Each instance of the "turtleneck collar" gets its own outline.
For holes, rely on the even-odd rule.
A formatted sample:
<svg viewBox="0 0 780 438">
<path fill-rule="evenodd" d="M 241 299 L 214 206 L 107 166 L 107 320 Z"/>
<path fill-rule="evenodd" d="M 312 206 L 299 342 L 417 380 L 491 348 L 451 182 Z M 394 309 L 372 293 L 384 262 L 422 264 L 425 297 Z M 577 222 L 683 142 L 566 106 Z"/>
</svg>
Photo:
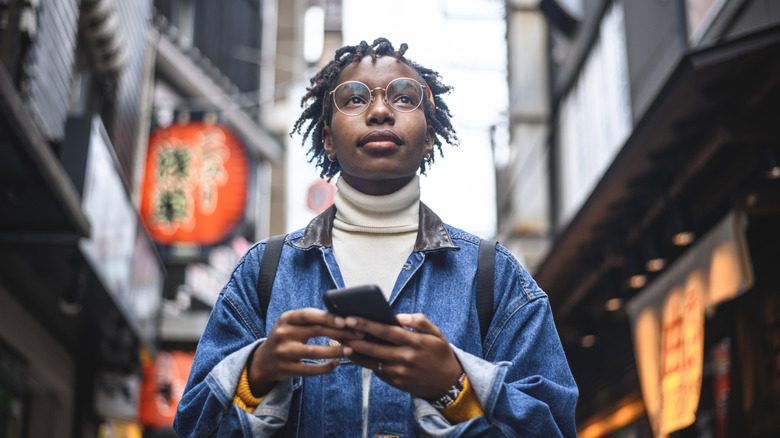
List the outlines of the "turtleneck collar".
<svg viewBox="0 0 780 438">
<path fill-rule="evenodd" d="M 374 196 L 362 193 L 350 186 L 343 178 L 339 178 L 336 184 L 338 190 L 334 197 L 334 204 L 337 210 L 334 222 L 334 227 L 342 230 L 379 233 L 394 233 L 414 231 L 418 230 L 420 191 L 419 178 L 416 174 L 409 183 L 397 191 L 388 195 Z"/>
</svg>

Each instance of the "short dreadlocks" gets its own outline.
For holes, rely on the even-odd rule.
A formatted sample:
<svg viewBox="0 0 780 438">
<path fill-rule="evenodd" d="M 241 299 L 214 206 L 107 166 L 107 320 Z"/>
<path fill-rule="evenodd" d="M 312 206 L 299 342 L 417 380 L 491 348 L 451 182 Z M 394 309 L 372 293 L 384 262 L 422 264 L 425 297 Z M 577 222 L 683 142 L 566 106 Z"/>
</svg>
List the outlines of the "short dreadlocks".
<svg viewBox="0 0 780 438">
<path fill-rule="evenodd" d="M 311 84 L 301 101 L 301 105 L 304 109 L 290 133 L 291 137 L 295 133 L 300 134 L 306 124 L 303 134 L 303 145 L 311 133 L 312 145 L 306 155 L 311 155 L 309 162 L 316 161 L 316 166 L 322 168 L 320 176 L 329 180 L 341 170 L 337 159 L 332 162 L 326 159 L 322 137 L 322 133 L 326 120 L 330 122 L 332 115 L 332 105 L 326 104 L 329 93 L 336 87 L 341 71 L 350 64 L 357 64 L 366 56 L 370 56 L 374 61 L 379 56 L 394 56 L 396 60 L 407 65 L 416 71 L 425 82 L 432 94 L 435 105 L 435 111 L 425 99 L 424 110 L 427 124 L 433 124 L 435 132 L 434 144 L 439 150 L 440 155 L 443 155 L 441 137 L 450 145 L 457 146 L 459 142 L 450 120 L 451 114 L 448 107 L 439 95 L 451 92 L 452 87 L 439 82 L 440 76 L 438 72 L 420 65 L 403 57 L 408 47 L 404 42 L 397 51 L 387 38 L 377 38 L 370 46 L 363 40 L 359 45 L 342 47 L 335 52 L 335 57 L 310 80 Z M 427 167 L 435 161 L 432 153 L 427 159 L 423 159 L 420 165 L 420 171 L 423 175 Z"/>
</svg>

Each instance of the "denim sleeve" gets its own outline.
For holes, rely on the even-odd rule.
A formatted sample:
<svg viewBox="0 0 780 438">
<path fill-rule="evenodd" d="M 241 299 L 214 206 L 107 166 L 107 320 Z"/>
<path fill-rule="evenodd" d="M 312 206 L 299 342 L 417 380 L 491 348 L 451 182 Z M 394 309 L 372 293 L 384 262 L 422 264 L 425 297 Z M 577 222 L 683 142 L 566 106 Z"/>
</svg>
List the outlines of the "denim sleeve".
<svg viewBox="0 0 780 438">
<path fill-rule="evenodd" d="M 200 437 L 225 434 L 231 436 L 269 436 L 286 423 L 292 394 L 291 382 L 281 382 L 265 398 L 252 415 L 232 403 L 239 379 L 248 359 L 258 344 L 264 340 L 264 325 L 258 316 L 255 284 L 257 276 L 258 256 L 256 246 L 239 263 L 226 286 L 221 291 L 199 343 L 189 378 L 177 410 L 174 426 L 179 437 Z"/>
<path fill-rule="evenodd" d="M 578 395 L 578 391 L 559 339 L 547 297 L 521 266 L 516 277 L 508 281 L 497 278 L 497 288 L 507 287 L 512 291 L 500 300 L 483 347 L 485 359 L 452 347 L 466 372 L 485 413 L 485 417 L 476 417 L 463 423 L 452 425 L 434 408 L 423 400 L 415 400 L 416 416 L 426 434 L 436 437 L 562 437 L 576 437 L 574 413 Z"/>
</svg>

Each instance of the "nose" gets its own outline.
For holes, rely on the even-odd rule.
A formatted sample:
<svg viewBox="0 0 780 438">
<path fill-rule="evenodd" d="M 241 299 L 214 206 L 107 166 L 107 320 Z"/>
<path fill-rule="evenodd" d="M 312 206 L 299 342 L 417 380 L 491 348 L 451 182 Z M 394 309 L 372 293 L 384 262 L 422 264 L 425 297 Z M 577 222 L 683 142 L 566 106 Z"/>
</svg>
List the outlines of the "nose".
<svg viewBox="0 0 780 438">
<path fill-rule="evenodd" d="M 385 123 L 394 124 L 394 115 L 393 110 L 386 98 L 386 91 L 380 87 L 378 87 L 372 90 L 372 98 L 369 106 L 367 110 L 367 123 L 372 124 L 383 124 Z M 380 92 L 382 92 L 380 97 Z"/>
</svg>

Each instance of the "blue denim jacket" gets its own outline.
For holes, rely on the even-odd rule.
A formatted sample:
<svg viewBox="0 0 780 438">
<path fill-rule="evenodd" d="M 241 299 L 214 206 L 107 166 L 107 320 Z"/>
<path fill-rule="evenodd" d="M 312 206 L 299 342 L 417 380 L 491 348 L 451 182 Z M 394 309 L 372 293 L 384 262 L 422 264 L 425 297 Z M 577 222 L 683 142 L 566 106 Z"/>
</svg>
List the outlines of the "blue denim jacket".
<svg viewBox="0 0 780 438">
<path fill-rule="evenodd" d="M 475 277 L 479 238 L 443 223 L 425 204 L 420 205 L 420 227 L 415 247 L 399 274 L 389 300 L 396 313 L 423 313 L 444 332 L 467 375 L 486 414 L 453 426 L 430 403 L 397 389 L 371 375 L 366 436 L 433 437 L 537 437 L 576 436 L 574 414 L 578 393 L 559 339 L 546 295 L 507 249 L 501 246 L 496 250 L 494 316 L 483 344 L 475 304 Z M 256 345 L 264 340 L 280 314 L 288 310 L 304 307 L 324 308 L 321 298 L 327 289 L 345 286 L 331 247 L 331 230 L 335 210 L 333 206 L 303 229 L 288 235 L 281 256 L 266 320 L 260 317 L 256 287 L 259 265 L 266 241 L 255 244 L 241 260 L 219 296 L 199 344 L 185 392 L 179 404 L 174 426 L 181 437 L 238 436 L 363 437 L 362 368 L 346 359 L 333 371 L 322 376 L 294 378 L 278 383 L 251 415 L 232 403 L 239 376 Z M 315 337 L 309 343 L 326 344 L 328 339 Z"/>
</svg>

